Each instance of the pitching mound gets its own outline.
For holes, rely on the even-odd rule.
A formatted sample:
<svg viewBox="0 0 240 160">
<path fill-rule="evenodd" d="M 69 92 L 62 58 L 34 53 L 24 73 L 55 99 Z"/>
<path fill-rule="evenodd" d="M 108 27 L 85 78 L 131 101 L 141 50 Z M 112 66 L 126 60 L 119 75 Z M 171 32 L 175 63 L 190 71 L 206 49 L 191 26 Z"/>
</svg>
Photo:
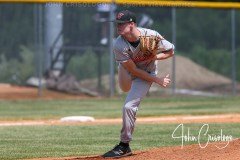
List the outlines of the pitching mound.
<svg viewBox="0 0 240 160">
<path fill-rule="evenodd" d="M 200 148 L 199 144 L 189 145 L 185 146 L 184 145 L 182 149 L 181 146 L 167 147 L 163 147 L 151 149 L 144 151 L 138 151 L 134 152 L 132 156 L 121 158 L 121 160 L 184 160 L 235 160 L 239 160 L 240 158 L 240 154 L 239 150 L 240 144 L 240 140 L 238 139 L 229 143 L 226 148 L 220 149 L 219 149 L 215 146 L 221 147 L 225 146 L 225 144 L 219 143 L 209 143 L 206 148 Z M 57 158 L 46 158 L 40 160 L 106 160 L 100 156 L 90 156 L 88 157 L 79 157 Z"/>
</svg>

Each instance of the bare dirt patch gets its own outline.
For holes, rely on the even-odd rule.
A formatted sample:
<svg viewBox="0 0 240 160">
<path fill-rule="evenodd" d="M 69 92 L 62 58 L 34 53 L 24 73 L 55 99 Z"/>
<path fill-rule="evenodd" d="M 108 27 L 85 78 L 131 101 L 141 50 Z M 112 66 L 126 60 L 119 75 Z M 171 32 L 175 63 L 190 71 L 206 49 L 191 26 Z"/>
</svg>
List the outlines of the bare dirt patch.
<svg viewBox="0 0 240 160">
<path fill-rule="evenodd" d="M 50 90 L 44 89 L 41 90 L 41 94 L 39 97 L 39 93 L 37 88 L 31 87 L 22 86 L 18 86 L 7 84 L 0 84 L 0 99 L 7 100 L 14 100 L 39 99 L 70 99 L 85 98 L 89 97 L 83 94 L 81 95 L 65 94 L 67 93 L 58 92 Z"/>
</svg>

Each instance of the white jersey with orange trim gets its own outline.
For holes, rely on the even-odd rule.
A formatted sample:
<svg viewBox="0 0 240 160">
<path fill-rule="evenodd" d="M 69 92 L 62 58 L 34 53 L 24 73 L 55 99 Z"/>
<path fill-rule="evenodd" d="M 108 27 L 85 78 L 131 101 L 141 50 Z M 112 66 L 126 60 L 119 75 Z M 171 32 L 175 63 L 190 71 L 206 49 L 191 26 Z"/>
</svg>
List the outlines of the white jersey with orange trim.
<svg viewBox="0 0 240 160">
<path fill-rule="evenodd" d="M 140 51 L 140 47 L 139 45 L 135 48 L 126 40 L 121 36 L 118 36 L 116 40 L 115 41 L 114 46 L 115 60 L 120 63 L 124 62 L 130 59 L 132 59 L 138 68 L 146 71 L 150 73 L 155 72 L 157 75 L 156 71 L 157 61 L 153 60 L 151 60 L 151 55 L 148 57 L 147 57 Z M 174 45 L 168 41 L 164 39 L 159 42 L 159 46 L 158 47 L 159 53 L 173 49 L 174 49 Z M 155 35 L 156 36 L 160 36 L 162 37 L 157 31 L 149 29 L 143 28 L 138 27 L 137 29 L 140 31 L 141 35 L 142 36 L 146 35 L 147 36 Z"/>
</svg>

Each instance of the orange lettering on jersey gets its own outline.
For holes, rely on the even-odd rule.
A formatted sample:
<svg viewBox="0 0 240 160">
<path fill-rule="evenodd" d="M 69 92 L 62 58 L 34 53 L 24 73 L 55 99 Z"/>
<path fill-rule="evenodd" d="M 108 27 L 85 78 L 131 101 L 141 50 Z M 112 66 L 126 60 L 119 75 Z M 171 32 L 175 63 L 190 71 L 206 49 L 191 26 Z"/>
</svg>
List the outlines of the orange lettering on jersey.
<svg viewBox="0 0 240 160">
<path fill-rule="evenodd" d="M 132 58 L 133 62 L 135 62 L 135 63 L 144 61 L 149 60 L 155 56 L 153 54 L 149 56 L 146 56 L 142 55 L 144 56 L 139 56 Z"/>
</svg>

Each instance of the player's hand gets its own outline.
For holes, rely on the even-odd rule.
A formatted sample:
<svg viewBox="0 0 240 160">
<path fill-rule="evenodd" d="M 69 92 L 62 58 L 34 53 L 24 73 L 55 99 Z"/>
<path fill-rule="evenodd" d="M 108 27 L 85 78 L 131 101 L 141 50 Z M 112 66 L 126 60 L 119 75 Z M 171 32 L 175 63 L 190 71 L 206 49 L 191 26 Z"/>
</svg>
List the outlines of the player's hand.
<svg viewBox="0 0 240 160">
<path fill-rule="evenodd" d="M 169 74 L 165 75 L 167 76 L 161 78 L 157 77 L 156 76 L 157 80 L 156 78 L 156 83 L 165 88 L 170 84 L 171 80 L 169 76 Z"/>
</svg>

